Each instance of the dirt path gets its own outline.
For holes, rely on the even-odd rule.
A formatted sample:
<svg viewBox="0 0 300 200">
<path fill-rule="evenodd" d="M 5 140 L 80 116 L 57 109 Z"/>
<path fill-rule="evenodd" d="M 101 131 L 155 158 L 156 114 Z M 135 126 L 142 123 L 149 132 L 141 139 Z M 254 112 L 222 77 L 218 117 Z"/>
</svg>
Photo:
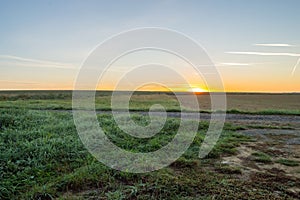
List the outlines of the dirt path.
<svg viewBox="0 0 300 200">
<path fill-rule="evenodd" d="M 268 121 L 272 122 L 293 123 L 299 123 L 300 125 L 300 116 L 298 115 L 274 115 L 252 114 L 235 114 L 227 113 L 226 116 L 226 121 Z M 177 118 L 181 117 L 181 115 L 186 118 L 195 119 L 197 115 L 190 112 L 167 112 L 168 117 L 172 117 Z M 201 120 L 210 120 L 212 114 L 208 113 L 200 113 L 200 116 Z M 149 113 L 150 112 L 142 111 L 130 111 L 131 114 L 135 114 L 148 115 Z M 44 111 L 59 112 L 72 112 L 72 110 L 46 110 Z M 152 112 L 155 116 L 163 116 L 164 112 L 159 111 L 156 111 Z M 97 110 L 96 113 L 99 114 L 110 114 L 113 112 L 109 111 L 101 111 Z M 125 114 L 125 111 L 115 111 L 115 113 L 120 114 Z M 225 115 L 223 114 L 215 114 L 218 115 Z"/>
<path fill-rule="evenodd" d="M 246 114 L 226 114 L 226 122 L 229 122 L 234 124 L 245 125 L 254 126 L 252 127 L 259 126 L 263 126 L 277 128 L 277 127 L 282 128 L 300 129 L 300 116 L 288 115 L 266 115 Z M 169 112 L 167 113 L 168 117 L 180 118 L 182 116 L 185 118 L 193 119 L 197 119 L 196 114 L 185 112 L 182 113 L 178 112 Z M 201 113 L 200 116 L 200 120 L 207 121 L 211 119 L 211 114 L 209 113 Z M 149 113 L 148 112 L 138 111 L 131 111 L 131 113 L 144 115 L 148 115 Z M 156 116 L 162 116 L 165 114 L 162 112 L 151 112 Z M 109 111 L 97 111 L 98 114 L 107 114 L 112 113 Z M 119 114 L 123 114 L 125 112 L 121 111 L 116 112 Z M 225 114 L 218 114 L 216 116 L 220 116 Z"/>
<path fill-rule="evenodd" d="M 272 128 L 291 129 L 295 129 L 300 130 L 300 116 L 296 115 L 273 115 L 251 114 L 226 114 L 226 122 L 232 123 L 236 125 L 245 125 L 251 128 Z M 167 117 L 179 118 L 181 117 L 191 119 L 197 119 L 196 114 L 188 112 L 167 112 Z M 207 121 L 211 119 L 211 113 L 200 113 L 200 120 Z M 131 114 L 149 115 L 149 113 L 144 111 L 130 111 Z M 155 116 L 164 116 L 164 112 L 156 111 L 151 113 Z M 52 112 L 72 112 L 72 110 L 45 110 Z M 97 114 L 111 114 L 111 111 L 96 111 Z M 123 111 L 114 112 L 121 115 L 126 113 Z M 216 114 L 215 117 L 220 117 L 225 114 Z"/>
</svg>

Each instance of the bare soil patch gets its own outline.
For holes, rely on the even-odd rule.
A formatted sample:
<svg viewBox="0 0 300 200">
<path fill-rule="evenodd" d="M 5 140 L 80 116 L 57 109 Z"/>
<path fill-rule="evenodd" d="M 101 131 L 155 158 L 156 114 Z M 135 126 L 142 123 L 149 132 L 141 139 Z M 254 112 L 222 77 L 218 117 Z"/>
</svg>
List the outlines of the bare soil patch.
<svg viewBox="0 0 300 200">
<path fill-rule="evenodd" d="M 257 140 L 253 142 L 248 142 L 243 144 L 237 148 L 238 152 L 237 155 L 227 157 L 223 157 L 221 163 L 233 167 L 239 167 L 241 170 L 241 178 L 252 183 L 257 185 L 262 184 L 271 185 L 276 188 L 275 183 L 289 186 L 286 192 L 290 193 L 296 197 L 300 197 L 300 141 L 299 143 L 300 134 L 299 130 L 261 129 L 254 129 L 252 130 L 248 130 L 240 131 L 241 134 L 250 135 Z M 271 160 L 268 162 L 260 162 L 254 156 L 259 152 L 263 155 L 267 155 Z M 292 166 L 288 164 L 294 164 Z"/>
</svg>

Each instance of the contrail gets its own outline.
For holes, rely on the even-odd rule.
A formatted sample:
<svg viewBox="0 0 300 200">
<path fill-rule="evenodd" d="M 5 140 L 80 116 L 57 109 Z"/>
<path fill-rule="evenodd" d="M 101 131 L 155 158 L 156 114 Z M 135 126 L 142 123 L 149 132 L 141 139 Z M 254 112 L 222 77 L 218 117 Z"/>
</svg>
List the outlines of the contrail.
<svg viewBox="0 0 300 200">
<path fill-rule="evenodd" d="M 292 75 L 293 76 L 296 70 L 296 69 L 300 62 L 300 57 L 297 61 L 297 62 L 293 68 Z"/>
<path fill-rule="evenodd" d="M 18 62 L 19 63 L 15 63 L 15 65 L 19 66 L 23 66 L 40 67 L 51 67 L 67 69 L 75 69 L 76 67 L 69 63 L 53 62 L 52 61 L 35 59 L 22 57 L 10 55 L 0 55 L 0 60 L 3 59 L 14 60 Z"/>
<path fill-rule="evenodd" d="M 294 45 L 279 43 L 271 44 L 263 43 L 265 44 L 262 43 L 260 44 L 252 44 L 255 46 L 259 46 L 274 47 L 293 47 Z"/>
</svg>

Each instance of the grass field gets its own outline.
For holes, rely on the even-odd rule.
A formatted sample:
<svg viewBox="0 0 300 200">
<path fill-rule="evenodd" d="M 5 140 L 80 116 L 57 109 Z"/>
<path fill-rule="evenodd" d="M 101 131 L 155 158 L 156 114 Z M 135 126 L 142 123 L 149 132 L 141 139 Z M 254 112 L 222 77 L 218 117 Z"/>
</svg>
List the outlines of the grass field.
<svg viewBox="0 0 300 200">
<path fill-rule="evenodd" d="M 248 128 L 226 123 L 220 139 L 214 148 L 205 159 L 200 160 L 197 156 L 201 144 L 208 128 L 208 122 L 199 122 L 198 132 L 190 148 L 178 160 L 168 167 L 151 173 L 137 174 L 124 173 L 107 167 L 93 158 L 85 148 L 77 135 L 71 112 L 55 112 L 55 110 L 66 110 L 71 109 L 71 92 L 1 92 L 0 108 L 0 199 L 264 199 L 293 199 L 299 197 L 297 193 L 291 192 L 289 188 L 300 188 L 300 179 L 295 179 L 282 175 L 278 177 L 268 173 L 254 172 L 249 179 L 244 179 L 245 175 L 242 167 L 229 165 L 223 162 L 221 158 L 234 156 L 238 154 L 240 145 L 255 142 L 253 138 L 236 132 Z M 175 135 L 179 125 L 179 119 L 173 118 L 168 118 L 164 128 L 156 135 L 148 139 L 140 139 L 129 136 L 118 128 L 110 114 L 97 115 L 99 123 L 113 143 L 129 151 L 138 152 L 148 152 L 156 150 L 168 143 Z M 285 111 L 290 114 L 299 108 L 299 95 L 284 95 L 279 101 L 271 94 L 263 98 L 256 96 L 245 98 L 240 95 L 229 95 L 232 102 L 242 99 L 235 109 L 246 112 L 262 112 L 264 103 L 272 101 L 272 105 L 268 109 L 278 111 Z M 178 105 L 174 96 L 167 94 L 156 94 L 140 93 L 133 97 L 132 110 L 145 110 L 153 103 L 161 102 L 171 110 L 176 110 Z M 101 93 L 97 95 L 98 109 L 110 110 L 109 93 Z M 272 158 L 265 152 L 257 152 L 249 156 L 260 165 L 271 162 Z M 281 158 L 274 161 L 274 163 L 288 167 L 297 167 L 299 161 Z M 141 124 L 147 124 L 148 117 L 135 114 L 134 119 Z M 257 107 L 249 107 L 248 103 L 257 99 Z M 283 99 L 289 100 L 284 106 L 279 106 Z M 200 101 L 208 97 L 199 96 Z"/>
<path fill-rule="evenodd" d="M 300 94 L 249 94 L 229 93 L 227 96 L 227 112 L 232 113 L 268 114 L 283 114 L 300 115 Z M 0 108 L 24 108 L 46 110 L 72 110 L 72 91 L 1 91 L 0 94 Z M 130 103 L 130 110 L 135 111 L 148 111 L 151 105 L 156 104 L 160 104 L 164 106 L 167 111 L 180 111 L 180 107 L 175 95 L 171 93 L 157 92 L 136 92 L 132 97 Z M 99 91 L 96 94 L 95 102 L 97 110 L 111 110 L 111 92 Z M 197 95 L 197 96 L 200 107 L 198 111 L 187 107 L 182 108 L 183 110 L 190 111 L 196 111 L 211 112 L 210 97 L 208 94 Z M 118 108 L 122 111 L 122 106 Z M 180 95 L 189 95 L 185 93 Z M 123 98 L 121 94 L 119 98 Z"/>
</svg>

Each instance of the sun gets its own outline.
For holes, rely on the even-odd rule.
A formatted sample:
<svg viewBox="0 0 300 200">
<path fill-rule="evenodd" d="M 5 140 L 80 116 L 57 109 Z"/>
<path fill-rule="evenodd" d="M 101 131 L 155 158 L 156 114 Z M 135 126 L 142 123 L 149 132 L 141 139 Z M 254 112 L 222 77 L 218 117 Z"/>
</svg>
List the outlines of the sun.
<svg viewBox="0 0 300 200">
<path fill-rule="evenodd" d="M 207 91 L 201 88 L 197 87 L 195 88 L 193 88 L 189 91 L 195 93 L 200 93 L 207 92 Z"/>
</svg>

